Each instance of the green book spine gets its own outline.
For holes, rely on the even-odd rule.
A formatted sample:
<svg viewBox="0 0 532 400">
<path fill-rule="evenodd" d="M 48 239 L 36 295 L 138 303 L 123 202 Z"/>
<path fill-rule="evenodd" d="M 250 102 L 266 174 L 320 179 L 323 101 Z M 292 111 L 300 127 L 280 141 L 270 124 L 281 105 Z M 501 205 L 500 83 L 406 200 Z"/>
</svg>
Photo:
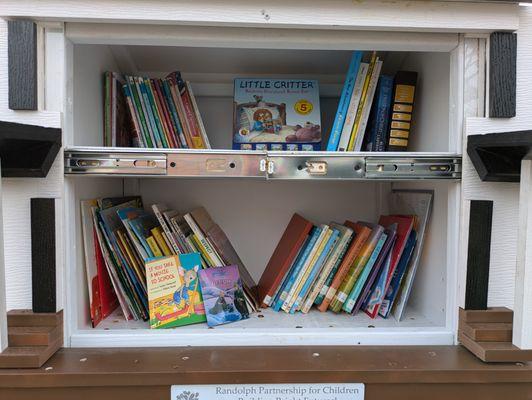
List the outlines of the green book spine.
<svg viewBox="0 0 532 400">
<path fill-rule="evenodd" d="M 131 76 L 127 76 L 126 81 L 129 87 L 136 110 L 139 117 L 143 137 L 147 147 L 152 148 L 154 147 L 153 141 L 148 129 L 147 124 L 143 110 L 140 100 L 139 95 L 136 84 Z"/>
<path fill-rule="evenodd" d="M 356 282 L 354 286 L 343 305 L 342 310 L 348 313 L 351 313 L 353 309 L 367 279 L 372 270 L 376 260 L 383 247 L 386 240 L 387 236 L 386 234 L 382 234 L 370 258 L 366 264 L 362 272 Z"/>
<path fill-rule="evenodd" d="M 373 228 L 371 235 L 365 243 L 360 252 L 355 259 L 346 276 L 339 288 L 334 298 L 329 307 L 334 312 L 340 312 L 344 303 L 355 284 L 364 267 L 370 258 L 372 253 L 378 242 L 378 241 L 384 230 L 382 227 L 378 226 L 374 230 Z"/>
</svg>

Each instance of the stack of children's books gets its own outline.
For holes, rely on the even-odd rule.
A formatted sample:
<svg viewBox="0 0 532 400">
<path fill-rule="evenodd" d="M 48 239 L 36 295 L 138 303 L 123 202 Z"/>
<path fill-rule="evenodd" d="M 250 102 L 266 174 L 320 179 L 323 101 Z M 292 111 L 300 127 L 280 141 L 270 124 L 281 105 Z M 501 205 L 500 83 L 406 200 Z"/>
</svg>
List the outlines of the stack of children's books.
<svg viewBox="0 0 532 400">
<path fill-rule="evenodd" d="M 366 56 L 360 51 L 355 51 L 352 56 L 341 95 L 337 112 L 329 138 L 326 151 L 401 151 L 407 149 L 411 129 L 415 90 L 417 82 L 417 73 L 412 71 L 399 71 L 393 76 L 381 74 L 383 63 L 378 57 L 376 52 Z"/>
<path fill-rule="evenodd" d="M 173 72 L 163 79 L 124 75 L 114 72 L 105 72 L 104 77 L 104 146 L 162 148 L 189 148 L 200 149 L 211 148 L 205 129 L 190 83 L 183 80 L 179 72 Z"/>
<path fill-rule="evenodd" d="M 401 308 L 397 319 L 401 318 L 413 281 L 413 275 L 417 266 L 432 202 L 432 192 L 410 192 L 394 191 L 391 201 L 400 205 L 393 209 L 397 214 L 380 216 L 378 223 L 346 221 L 342 224 L 334 223 L 315 225 L 298 214 L 294 214 L 287 226 L 259 282 L 259 294 L 262 306 L 292 314 L 298 311 L 307 314 L 313 305 L 320 311 L 344 312 L 354 314 L 361 310 L 374 319 L 378 314 L 387 319 L 394 307 Z"/>
<path fill-rule="evenodd" d="M 207 322 L 214 324 L 229 322 L 247 317 L 248 309 L 255 311 L 258 305 L 255 283 L 225 233 L 212 219 L 207 210 L 201 207 L 186 213 L 179 213 L 160 204 L 154 204 L 149 212 L 144 209 L 140 197 L 123 197 L 119 198 L 104 198 L 82 201 L 81 206 L 85 262 L 89 289 L 90 311 L 93 327 L 109 315 L 119 306 L 127 320 L 150 320 L 152 327 L 167 327 L 205 321 L 196 315 L 206 308 L 201 297 L 206 296 L 205 302 L 215 295 L 218 304 L 225 303 L 225 307 L 207 310 Z M 203 289 L 200 282 L 202 278 L 206 284 Z"/>
</svg>

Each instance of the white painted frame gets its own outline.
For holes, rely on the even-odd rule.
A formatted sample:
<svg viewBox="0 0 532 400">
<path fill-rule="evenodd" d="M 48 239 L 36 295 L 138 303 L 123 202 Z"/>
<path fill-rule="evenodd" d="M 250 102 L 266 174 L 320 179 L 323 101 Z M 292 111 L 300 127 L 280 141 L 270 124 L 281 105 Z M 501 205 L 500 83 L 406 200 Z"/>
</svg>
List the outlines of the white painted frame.
<svg viewBox="0 0 532 400">
<path fill-rule="evenodd" d="M 520 193 L 519 206 L 519 219 L 517 253 L 517 264 L 515 284 L 514 316 L 513 327 L 513 344 L 522 349 L 532 349 L 532 151 L 528 156 L 523 159 L 521 165 Z"/>
<path fill-rule="evenodd" d="M 499 30 L 516 30 L 519 24 L 518 5 L 493 2 L 488 3 L 425 1 L 403 1 L 393 2 L 382 0 L 362 1 L 340 0 L 310 0 L 303 3 L 297 0 L 274 0 L 266 4 L 259 0 L 229 0 L 221 2 L 217 0 L 185 0 L 179 1 L 153 0 L 148 3 L 138 2 L 125 3 L 120 0 L 67 1 L 51 0 L 44 2 L 36 0 L 10 0 L 2 2 L 2 15 L 14 17 L 27 17 L 61 21 L 107 22 L 111 23 L 129 21 L 141 24 L 175 24 L 209 26 L 229 26 L 283 28 L 312 28 L 341 30 L 345 29 L 368 30 L 407 31 L 485 32 Z"/>
<path fill-rule="evenodd" d="M 4 259 L 3 234 L 3 225 L 2 202 L 2 189 L 1 166 L 0 167 L 0 353 L 6 349 L 8 345 L 7 317 L 6 298 L 5 271 Z"/>
</svg>

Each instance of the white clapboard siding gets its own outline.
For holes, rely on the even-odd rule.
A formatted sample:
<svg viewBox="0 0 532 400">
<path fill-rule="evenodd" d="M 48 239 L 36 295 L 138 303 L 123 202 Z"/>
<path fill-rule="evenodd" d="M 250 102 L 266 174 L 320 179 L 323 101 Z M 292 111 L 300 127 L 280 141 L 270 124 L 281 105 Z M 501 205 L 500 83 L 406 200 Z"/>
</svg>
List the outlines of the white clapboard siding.
<svg viewBox="0 0 532 400">
<path fill-rule="evenodd" d="M 6 283 L 6 306 L 8 310 L 18 308 L 31 308 L 31 241 L 30 218 L 30 197 L 48 197 L 61 198 L 63 190 L 63 158 L 61 152 L 56 159 L 46 178 L 3 178 L 3 190 L 1 197 L 4 214 L 3 226 L 4 230 L 4 252 Z M 61 127 L 61 112 L 63 104 L 61 90 L 54 90 L 55 100 L 44 101 L 42 105 L 43 109 L 35 111 L 13 111 L 8 108 L 8 70 L 7 47 L 7 22 L 0 18 L 0 120 L 49 127 Z M 38 76 L 40 80 L 47 77 L 55 77 L 47 81 L 60 88 L 63 84 L 61 52 L 56 52 L 55 57 L 55 63 L 52 57 L 46 60 L 46 76 Z M 47 45 L 52 49 L 61 48 L 62 34 L 58 34 L 56 26 L 53 36 L 46 38 Z M 62 275 L 62 231 L 58 229 L 56 241 L 58 247 L 57 270 Z M 62 307 L 62 295 L 58 299 L 58 307 Z M 58 283 L 58 290 L 62 290 L 62 279 Z M 63 221 L 59 213 L 59 222 Z M 61 200 L 59 206 L 61 210 Z"/>
</svg>

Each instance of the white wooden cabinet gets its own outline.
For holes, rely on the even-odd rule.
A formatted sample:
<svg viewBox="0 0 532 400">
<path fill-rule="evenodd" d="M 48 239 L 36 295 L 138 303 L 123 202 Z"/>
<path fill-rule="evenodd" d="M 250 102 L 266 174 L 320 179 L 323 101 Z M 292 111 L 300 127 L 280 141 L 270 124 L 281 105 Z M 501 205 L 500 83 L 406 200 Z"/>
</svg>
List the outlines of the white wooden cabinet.
<svg viewBox="0 0 532 400">
<path fill-rule="evenodd" d="M 65 344 L 76 347 L 218 345 L 279 345 L 456 344 L 458 306 L 463 304 L 468 223 L 468 201 L 476 198 L 495 201 L 489 296 L 490 305 L 514 307 L 516 263 L 530 281 L 532 223 L 521 225 L 518 249 L 519 184 L 481 183 L 466 155 L 462 158 L 461 179 L 401 179 L 317 180 L 309 179 L 220 177 L 208 179 L 147 176 L 81 176 L 67 173 L 61 155 L 45 180 L 5 179 L 3 183 L 4 235 L 7 309 L 31 307 L 29 219 L 29 196 L 58 196 L 63 212 L 58 237 L 61 299 L 57 301 L 65 313 Z M 42 63 L 39 80 L 42 97 L 38 112 L 15 112 L 7 109 L 6 23 L 0 20 L 0 119 L 62 128 L 65 154 L 96 152 L 102 155 L 102 71 L 111 70 L 157 76 L 179 69 L 192 82 L 212 146 L 217 149 L 230 149 L 232 116 L 232 78 L 239 76 L 306 76 L 320 81 L 324 133 L 331 127 L 351 50 L 381 50 L 387 72 L 411 68 L 421 73 L 411 157 L 438 156 L 461 159 L 467 135 L 530 128 L 532 119 L 527 109 L 532 99 L 528 84 L 532 70 L 532 8 L 506 3 L 388 1 L 354 2 L 345 0 L 300 2 L 216 1 L 149 2 L 91 1 L 4 1 L 0 13 L 5 18 L 31 18 L 40 24 Z M 81 235 L 79 200 L 101 196 L 141 194 L 146 204 L 163 202 L 183 210 L 203 204 L 227 233 L 257 281 L 290 215 L 297 210 L 316 222 L 350 219 L 374 220 L 387 209 L 386 197 L 392 188 L 421 188 L 435 191 L 434 208 L 420 268 L 404 322 L 333 314 L 285 315 L 266 311 L 244 323 L 209 329 L 199 325 L 167 331 L 150 331 L 145 323 L 127 323 L 112 316 L 94 330 L 90 327 Z M 517 117 L 507 120 L 485 118 L 488 33 L 501 30 L 518 32 L 517 81 Z M 516 339 L 524 348 L 532 347 L 530 316 L 522 314 L 524 335 Z M 530 298 L 515 304 L 520 310 L 530 309 Z M 530 296 L 530 291 L 518 285 L 517 296 Z"/>
</svg>

